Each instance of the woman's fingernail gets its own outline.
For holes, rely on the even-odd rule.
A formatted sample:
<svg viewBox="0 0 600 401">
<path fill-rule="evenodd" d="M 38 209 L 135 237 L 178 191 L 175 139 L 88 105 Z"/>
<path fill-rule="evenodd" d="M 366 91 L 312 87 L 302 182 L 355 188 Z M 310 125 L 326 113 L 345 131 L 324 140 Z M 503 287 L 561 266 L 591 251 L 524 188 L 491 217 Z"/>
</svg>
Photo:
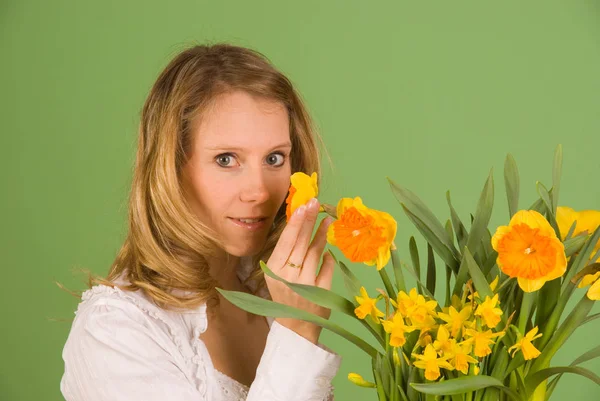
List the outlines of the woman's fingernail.
<svg viewBox="0 0 600 401">
<path fill-rule="evenodd" d="M 316 198 L 313 198 L 309 201 L 308 206 L 308 207 L 312 209 L 313 208 L 318 204 L 318 200 Z"/>
<path fill-rule="evenodd" d="M 299 217 L 303 216 L 304 215 L 306 210 L 306 206 L 305 205 L 301 205 L 295 210 L 294 214 Z"/>
</svg>

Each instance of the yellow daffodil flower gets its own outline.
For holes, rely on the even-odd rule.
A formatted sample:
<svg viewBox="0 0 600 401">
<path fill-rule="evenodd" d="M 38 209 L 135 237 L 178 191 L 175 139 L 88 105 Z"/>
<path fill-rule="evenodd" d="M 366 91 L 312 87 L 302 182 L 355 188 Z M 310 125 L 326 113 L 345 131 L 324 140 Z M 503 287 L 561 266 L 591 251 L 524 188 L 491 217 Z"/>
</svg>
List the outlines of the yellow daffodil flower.
<svg viewBox="0 0 600 401">
<path fill-rule="evenodd" d="M 433 344 L 433 340 L 431 335 L 428 330 L 421 330 L 419 336 L 418 342 L 417 342 L 419 346 L 420 347 L 424 348 L 431 344 Z"/>
<path fill-rule="evenodd" d="M 289 191 L 288 197 L 286 199 L 286 216 L 288 222 L 295 210 L 302 205 L 306 204 L 311 199 L 317 197 L 318 193 L 317 176 L 316 172 L 313 172 L 311 176 L 309 176 L 301 171 L 293 174 L 290 178 L 291 185 Z"/>
<path fill-rule="evenodd" d="M 594 210 L 585 210 L 578 212 L 569 207 L 562 207 L 558 206 L 556 214 L 556 221 L 563 240 L 565 239 L 572 224 L 577 221 L 573 234 L 575 236 L 580 234 L 585 231 L 590 236 L 600 225 L 600 211 Z M 597 251 L 600 250 L 600 239 L 595 246 L 590 256 L 591 259 Z M 600 261 L 600 256 L 594 261 Z"/>
<path fill-rule="evenodd" d="M 422 355 L 416 354 L 412 354 L 418 360 L 414 362 L 414 366 L 415 366 L 421 369 L 425 369 L 425 378 L 431 381 L 437 380 L 441 376 L 440 367 L 448 370 L 453 370 L 452 365 L 446 360 L 450 357 L 445 356 L 443 357 L 438 357 L 437 353 L 433 346 L 434 345 L 429 344 Z"/>
<path fill-rule="evenodd" d="M 402 315 L 410 320 L 410 324 L 423 331 L 436 325 L 434 317 L 438 316 L 435 311 L 437 305 L 437 301 L 431 300 L 428 301 L 425 297 L 417 292 L 416 288 L 412 288 L 408 295 L 403 291 L 398 292 L 398 299 L 397 303 L 393 303 L 398 309 Z"/>
<path fill-rule="evenodd" d="M 587 297 L 591 300 L 600 300 L 600 270 L 594 274 L 589 274 L 585 275 L 579 284 L 577 288 L 583 288 L 589 285 L 591 285 L 587 292 Z"/>
<path fill-rule="evenodd" d="M 537 334 L 538 330 L 537 326 L 532 329 L 515 344 L 508 349 L 509 352 L 513 351 L 511 355 L 513 358 L 518 350 L 520 350 L 523 352 L 523 356 L 525 360 L 529 360 L 537 357 L 542 353 L 531 343 L 536 339 L 542 336 L 542 333 Z M 518 337 L 521 337 L 520 333 Z"/>
<path fill-rule="evenodd" d="M 450 352 L 453 347 L 453 343 L 455 343 L 454 339 L 450 338 L 450 334 L 446 328 L 442 325 L 439 325 L 438 331 L 436 339 L 433 343 L 433 346 L 436 351 L 441 351 L 444 355 Z"/>
<path fill-rule="evenodd" d="M 349 373 L 348 376 L 348 380 L 357 385 L 363 387 L 371 388 L 375 388 L 376 384 L 372 382 L 367 381 L 360 375 L 356 373 Z"/>
<path fill-rule="evenodd" d="M 476 364 L 478 361 L 470 355 L 472 351 L 472 341 L 468 340 L 458 344 L 455 341 L 452 345 L 452 348 L 450 352 L 451 358 L 449 361 L 454 368 L 464 374 L 468 374 L 469 364 L 470 363 Z"/>
<path fill-rule="evenodd" d="M 396 312 L 391 320 L 383 320 L 382 323 L 384 329 L 387 333 L 391 333 L 390 340 L 390 345 L 394 347 L 401 347 L 406 343 L 405 334 L 407 332 L 412 332 L 414 329 L 414 327 L 406 325 L 402 316 L 400 313 Z"/>
<path fill-rule="evenodd" d="M 383 317 L 384 313 L 377 309 L 376 302 L 378 298 L 370 298 L 365 288 L 361 286 L 360 290 L 361 296 L 354 296 L 359 305 L 354 311 L 354 312 L 359 319 L 364 319 L 368 314 L 372 317 L 375 322 L 379 323 L 379 317 Z"/>
<path fill-rule="evenodd" d="M 463 327 L 465 327 L 471 315 L 472 311 L 472 307 L 468 304 L 459 311 L 453 306 L 448 307 L 448 313 L 438 313 L 438 317 L 447 323 L 447 326 L 451 333 L 452 337 L 457 337 Z"/>
<path fill-rule="evenodd" d="M 494 333 L 490 330 L 482 331 L 484 332 L 473 329 L 466 329 L 466 335 L 472 337 L 474 345 L 474 354 L 478 357 L 484 357 L 492 352 L 490 345 L 495 343 L 492 339 L 496 337 L 503 336 L 505 332 L 500 332 Z"/>
<path fill-rule="evenodd" d="M 503 313 L 502 309 L 495 307 L 498 303 L 498 294 L 495 294 L 493 298 L 486 297 L 485 301 L 478 306 L 475 312 L 475 316 L 482 316 L 486 325 L 490 328 L 495 328 L 500 321 Z"/>
<path fill-rule="evenodd" d="M 368 208 L 363 203 L 360 197 L 353 198 L 342 198 L 337 204 L 337 219 L 328 227 L 327 238 L 329 244 L 338 247 L 347 258 L 353 262 L 360 262 L 371 266 L 376 265 L 377 270 L 381 270 L 388 262 L 391 256 L 391 250 L 397 229 L 397 224 L 393 217 L 387 213 Z"/>
<path fill-rule="evenodd" d="M 538 211 L 528 210 L 521 210 L 512 217 L 508 226 L 499 226 L 492 238 L 492 248 L 498 252 L 497 263 L 500 269 L 510 277 L 517 277 L 520 288 L 527 293 L 539 290 L 546 282 L 562 276 L 566 272 L 567 261 L 564 246 L 546 219 Z"/>
</svg>

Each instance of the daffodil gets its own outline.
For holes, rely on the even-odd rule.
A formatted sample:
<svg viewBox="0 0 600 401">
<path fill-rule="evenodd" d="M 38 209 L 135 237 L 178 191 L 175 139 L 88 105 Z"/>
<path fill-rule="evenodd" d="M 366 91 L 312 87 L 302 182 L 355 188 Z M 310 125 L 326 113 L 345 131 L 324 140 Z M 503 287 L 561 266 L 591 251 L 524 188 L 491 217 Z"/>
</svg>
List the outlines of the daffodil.
<svg viewBox="0 0 600 401">
<path fill-rule="evenodd" d="M 353 198 L 342 198 L 337 205 L 337 219 L 328 227 L 327 239 L 330 244 L 338 247 L 347 258 L 353 262 L 361 262 L 370 266 L 375 265 L 379 271 L 387 264 L 391 256 L 391 250 L 397 229 L 397 224 L 393 217 L 387 213 L 368 208 L 363 203 L 360 197 Z"/>
<path fill-rule="evenodd" d="M 354 311 L 354 312 L 359 319 L 364 319 L 368 314 L 372 317 L 375 322 L 379 322 L 379 317 L 383 317 L 384 313 L 377 309 L 376 303 L 378 298 L 370 298 L 365 288 L 361 286 L 360 290 L 361 296 L 356 296 L 355 298 L 359 305 Z"/>
<path fill-rule="evenodd" d="M 504 332 L 499 332 L 495 333 L 490 330 L 482 331 L 477 330 L 473 329 L 466 329 L 466 335 L 472 338 L 474 346 L 474 354 L 478 357 L 483 357 L 491 353 L 492 351 L 489 344 L 494 344 L 493 338 L 499 337 L 504 335 Z"/>
<path fill-rule="evenodd" d="M 557 224 L 563 240 L 566 238 L 570 228 L 575 221 L 577 221 L 573 234 L 573 237 L 585 232 L 590 236 L 600 225 L 600 211 L 594 210 L 585 210 L 578 212 L 569 207 L 561 207 L 557 207 L 556 218 Z M 591 259 L 600 249 L 600 239 L 595 246 L 590 257 Z M 596 261 L 600 261 L 600 254 L 596 259 Z"/>
<path fill-rule="evenodd" d="M 448 370 L 453 370 L 452 365 L 446 360 L 450 357 L 446 356 L 442 357 L 438 357 L 437 353 L 433 345 L 429 344 L 422 355 L 416 354 L 412 355 L 418 360 L 414 362 L 414 366 L 415 366 L 421 369 L 425 369 L 425 378 L 432 381 L 436 380 L 441 376 L 440 367 Z"/>
<path fill-rule="evenodd" d="M 508 226 L 499 226 L 492 238 L 492 248 L 498 252 L 497 263 L 499 268 L 510 277 L 517 277 L 519 285 L 524 292 L 531 292 L 539 290 L 546 282 L 562 276 L 566 272 L 567 261 L 564 246 L 546 219 L 538 211 L 528 210 L 521 210 L 512 217 Z"/>
<path fill-rule="evenodd" d="M 376 387 L 376 384 L 372 382 L 367 381 L 360 375 L 356 373 L 349 373 L 348 376 L 348 380 L 357 385 L 363 387 L 373 388 Z"/>
<path fill-rule="evenodd" d="M 531 343 L 536 339 L 542 336 L 542 333 L 537 334 L 538 330 L 537 326 L 532 329 L 515 344 L 508 349 L 509 352 L 513 351 L 511 355 L 513 358 L 517 351 L 520 350 L 523 352 L 523 356 L 525 360 L 529 360 L 537 357 L 542 353 Z M 520 338 L 522 336 L 519 334 Z"/>
<path fill-rule="evenodd" d="M 451 351 L 453 347 L 453 343 L 455 343 L 455 340 L 451 338 L 448 330 L 442 325 L 439 325 L 438 331 L 436 339 L 433 343 L 434 348 L 438 351 L 440 351 L 445 354 Z"/>
<path fill-rule="evenodd" d="M 486 325 L 490 328 L 495 328 L 500 321 L 503 313 L 501 309 L 497 307 L 498 301 L 498 294 L 495 294 L 493 298 L 490 299 L 489 296 L 486 296 L 485 301 L 478 306 L 475 312 L 475 316 L 482 316 Z"/>
<path fill-rule="evenodd" d="M 405 333 L 414 331 L 414 327 L 405 325 L 404 319 L 400 313 L 396 312 L 391 320 L 383 320 L 382 323 L 384 329 L 387 333 L 391 333 L 390 340 L 390 345 L 394 347 L 399 347 L 403 346 L 406 342 Z"/>
<path fill-rule="evenodd" d="M 577 288 L 582 288 L 591 285 L 587 292 L 587 297 L 591 300 L 600 300 L 600 271 L 593 274 L 589 274 L 585 275 L 579 284 Z"/>
<path fill-rule="evenodd" d="M 452 346 L 452 350 L 448 353 L 452 356 L 449 361 L 454 368 L 464 374 L 468 374 L 469 364 L 470 363 L 476 364 L 478 361 L 470 355 L 472 351 L 472 342 L 471 340 L 460 343 L 453 342 Z"/>
<path fill-rule="evenodd" d="M 438 313 L 438 317 L 447 323 L 447 326 L 450 332 L 453 337 L 457 337 L 460 331 L 465 327 L 470 317 L 472 312 L 472 307 L 469 305 L 467 305 L 459 311 L 453 306 L 448 307 L 448 313 Z"/>
<path fill-rule="evenodd" d="M 419 294 L 414 287 L 408 294 L 403 291 L 398 292 L 398 303 L 392 302 L 398 309 L 403 316 L 410 320 L 410 324 L 423 331 L 433 328 L 436 324 L 435 319 L 436 314 L 435 310 L 437 306 L 437 301 L 431 300 L 427 300 L 423 295 Z"/>
<path fill-rule="evenodd" d="M 302 205 L 306 204 L 311 198 L 316 198 L 318 194 L 317 175 L 314 171 L 311 176 L 309 176 L 302 172 L 296 172 L 290 178 L 291 185 L 290 187 L 288 196 L 286 200 L 286 215 L 288 222 L 295 210 Z"/>
</svg>

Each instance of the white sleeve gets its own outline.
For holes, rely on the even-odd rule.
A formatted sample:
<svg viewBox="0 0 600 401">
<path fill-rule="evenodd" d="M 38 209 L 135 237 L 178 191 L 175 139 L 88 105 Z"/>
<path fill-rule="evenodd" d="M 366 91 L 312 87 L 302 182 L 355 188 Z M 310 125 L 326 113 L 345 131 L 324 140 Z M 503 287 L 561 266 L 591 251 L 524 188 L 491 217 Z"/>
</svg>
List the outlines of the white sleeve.
<svg viewBox="0 0 600 401">
<path fill-rule="evenodd" d="M 129 309 L 111 305 L 90 305 L 86 310 L 82 320 L 73 326 L 63 352 L 65 369 L 60 388 L 67 401 L 200 401 L 204 399 L 198 390 L 179 368 L 176 359 L 143 323 L 143 313 L 138 311 L 139 317 Z"/>
<path fill-rule="evenodd" d="M 63 351 L 65 369 L 60 388 L 66 401 L 209 401 L 211 391 L 201 392 L 180 367 L 184 364 L 168 341 L 161 338 L 153 328 L 144 323 L 148 317 L 141 311 L 127 305 L 110 304 L 88 305 L 84 314 L 78 315 Z M 341 357 L 322 345 L 315 345 L 301 336 L 273 321 L 267 340 L 266 346 L 257 370 L 256 377 L 249 390 L 247 401 L 333 401 L 332 380 L 340 367 Z M 210 387 L 210 382 L 202 385 Z"/>
<path fill-rule="evenodd" d="M 274 321 L 267 339 L 266 346 L 257 370 L 256 377 L 250 388 L 247 401 L 320 401 L 333 400 L 333 388 L 331 383 L 341 365 L 341 357 L 323 345 L 316 345 L 289 329 Z"/>
</svg>

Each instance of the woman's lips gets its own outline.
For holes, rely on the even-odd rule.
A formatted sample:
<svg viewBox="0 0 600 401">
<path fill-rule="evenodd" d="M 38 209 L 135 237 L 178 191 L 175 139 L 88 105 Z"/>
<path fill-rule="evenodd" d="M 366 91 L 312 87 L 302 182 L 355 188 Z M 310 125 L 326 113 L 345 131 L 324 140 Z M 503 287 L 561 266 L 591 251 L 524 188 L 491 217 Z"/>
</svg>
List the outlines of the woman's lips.
<svg viewBox="0 0 600 401">
<path fill-rule="evenodd" d="M 257 221 L 247 222 L 241 220 L 237 218 L 228 218 L 233 224 L 241 228 L 252 231 L 260 230 L 266 226 L 267 220 L 266 218 L 261 218 L 261 219 Z"/>
</svg>

